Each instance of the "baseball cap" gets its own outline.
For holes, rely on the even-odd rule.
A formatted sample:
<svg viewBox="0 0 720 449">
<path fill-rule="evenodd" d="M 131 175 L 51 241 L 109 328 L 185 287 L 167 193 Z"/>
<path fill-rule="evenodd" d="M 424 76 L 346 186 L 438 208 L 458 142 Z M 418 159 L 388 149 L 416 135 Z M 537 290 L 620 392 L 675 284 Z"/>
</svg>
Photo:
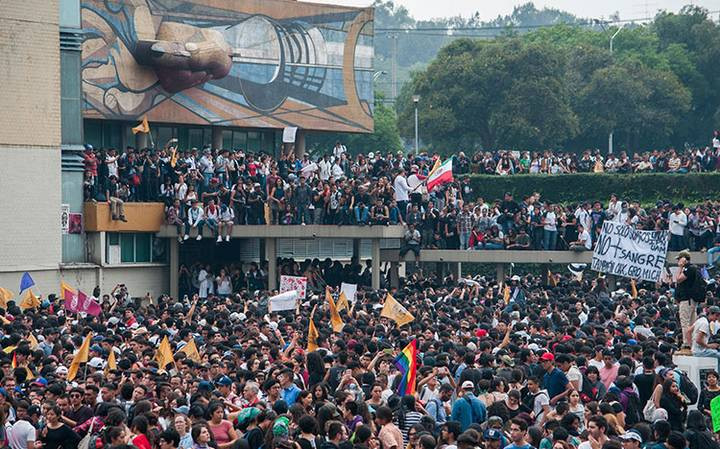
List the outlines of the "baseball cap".
<svg viewBox="0 0 720 449">
<path fill-rule="evenodd" d="M 483 433 L 483 439 L 486 440 L 501 440 L 502 438 L 502 434 L 499 430 L 490 428 L 492 429 L 486 429 Z"/>
<path fill-rule="evenodd" d="M 96 369 L 99 369 L 104 367 L 104 361 L 102 358 L 98 357 L 93 357 L 88 363 L 89 366 Z"/>
<path fill-rule="evenodd" d="M 677 260 L 681 258 L 685 258 L 688 260 L 690 260 L 691 256 L 690 252 L 687 250 L 681 250 L 677 255 L 675 259 Z"/>
<path fill-rule="evenodd" d="M 716 306 L 710 306 L 708 309 L 708 314 L 720 314 L 720 307 Z"/>
<path fill-rule="evenodd" d="M 188 415 L 190 410 L 189 406 L 185 405 L 182 405 L 182 406 L 175 408 L 174 409 L 175 413 L 183 414 L 184 415 Z"/>
<path fill-rule="evenodd" d="M 461 386 L 461 389 L 465 390 L 466 389 L 474 389 L 474 384 L 472 381 L 468 380 L 467 380 L 463 382 Z"/>
<path fill-rule="evenodd" d="M 60 365 L 62 366 L 58 366 L 55 371 L 56 374 L 68 374 L 68 368 L 64 366 Z"/>
<path fill-rule="evenodd" d="M 228 376 L 224 375 L 217 379 L 216 384 L 216 385 L 227 386 L 228 386 L 232 385 L 232 381 Z"/>
<path fill-rule="evenodd" d="M 634 429 L 631 429 L 619 437 L 623 440 L 633 440 L 637 441 L 641 443 L 643 442 L 642 437 L 639 432 Z"/>
<path fill-rule="evenodd" d="M 539 358 L 543 361 L 554 361 L 555 359 L 554 355 L 552 353 L 548 352 L 545 353 Z"/>
</svg>

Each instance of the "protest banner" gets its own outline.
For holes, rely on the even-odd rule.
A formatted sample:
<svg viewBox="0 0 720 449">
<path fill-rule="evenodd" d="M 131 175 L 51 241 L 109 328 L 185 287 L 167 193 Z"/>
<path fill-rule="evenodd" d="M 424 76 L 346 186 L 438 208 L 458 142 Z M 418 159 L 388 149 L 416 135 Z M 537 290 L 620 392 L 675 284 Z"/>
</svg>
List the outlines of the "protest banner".
<svg viewBox="0 0 720 449">
<path fill-rule="evenodd" d="M 295 310 L 297 304 L 298 294 L 299 293 L 295 290 L 292 291 L 284 292 L 269 298 L 269 307 L 272 312 L 278 312 L 288 310 Z"/>
<path fill-rule="evenodd" d="M 601 234 L 598 238 L 593 255 L 591 268 L 596 271 L 629 278 L 657 282 L 660 278 L 665 264 L 670 231 L 641 231 L 627 225 L 605 221 L 603 225 Z"/>
<path fill-rule="evenodd" d="M 279 292 L 282 293 L 293 291 L 297 291 L 300 298 L 305 300 L 306 296 L 307 282 L 307 277 L 281 275 L 280 286 Z"/>
<path fill-rule="evenodd" d="M 341 285 L 341 292 L 345 294 L 345 296 L 351 303 L 355 303 L 356 300 L 357 284 L 351 284 L 342 282 Z"/>
</svg>

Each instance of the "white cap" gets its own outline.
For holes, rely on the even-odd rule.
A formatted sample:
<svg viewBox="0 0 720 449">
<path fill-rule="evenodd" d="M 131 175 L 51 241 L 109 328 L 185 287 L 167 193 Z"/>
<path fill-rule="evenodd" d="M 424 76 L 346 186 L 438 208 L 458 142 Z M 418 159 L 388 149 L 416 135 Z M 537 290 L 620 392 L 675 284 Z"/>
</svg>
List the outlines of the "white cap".
<svg viewBox="0 0 720 449">
<path fill-rule="evenodd" d="M 467 380 L 463 382 L 461 386 L 461 389 L 465 390 L 466 389 L 474 389 L 474 384 L 472 381 L 468 380 Z"/>
<path fill-rule="evenodd" d="M 58 366 L 55 371 L 56 374 L 67 374 L 68 372 L 68 368 L 64 366 L 60 365 L 62 366 Z"/>
<path fill-rule="evenodd" d="M 104 368 L 105 363 L 103 359 L 99 357 L 93 357 L 88 363 L 89 366 L 96 369 Z"/>
</svg>

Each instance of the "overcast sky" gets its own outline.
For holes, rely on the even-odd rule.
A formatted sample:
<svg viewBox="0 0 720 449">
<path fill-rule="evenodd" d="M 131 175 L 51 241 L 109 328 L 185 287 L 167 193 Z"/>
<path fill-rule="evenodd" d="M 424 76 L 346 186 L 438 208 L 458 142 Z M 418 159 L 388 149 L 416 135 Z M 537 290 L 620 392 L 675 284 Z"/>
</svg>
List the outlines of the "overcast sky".
<svg viewBox="0 0 720 449">
<path fill-rule="evenodd" d="M 539 9 L 543 7 L 552 7 L 567 11 L 581 17 L 590 17 L 594 18 L 607 17 L 616 12 L 620 13 L 621 18 L 626 19 L 642 18 L 653 15 L 657 10 L 664 9 L 671 11 L 678 11 L 682 6 L 691 3 L 707 8 L 711 11 L 720 10 L 720 0 L 604 0 L 600 1 L 578 0 L 535 0 L 534 3 Z M 395 0 L 395 4 L 404 5 L 416 19 L 425 19 L 460 15 L 466 17 L 478 12 L 483 20 L 493 19 L 499 15 L 506 15 L 511 13 L 514 6 L 526 3 L 528 0 Z M 357 6 L 368 6 L 374 2 L 371 0 L 311 0 L 317 3 L 327 3 Z M 717 20 L 717 14 L 713 14 Z"/>
</svg>

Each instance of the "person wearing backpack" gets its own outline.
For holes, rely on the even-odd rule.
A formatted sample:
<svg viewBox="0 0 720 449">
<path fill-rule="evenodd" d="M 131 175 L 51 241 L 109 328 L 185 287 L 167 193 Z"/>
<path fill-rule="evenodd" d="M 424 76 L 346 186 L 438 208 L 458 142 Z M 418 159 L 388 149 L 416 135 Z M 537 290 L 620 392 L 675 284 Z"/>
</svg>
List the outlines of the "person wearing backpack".
<svg viewBox="0 0 720 449">
<path fill-rule="evenodd" d="M 696 311 L 698 302 L 704 301 L 706 283 L 695 266 L 690 263 L 690 252 L 686 250 L 678 252 L 677 261 L 679 270 L 676 281 L 675 300 L 678 305 L 679 311 L 679 317 L 682 331 L 683 347 L 684 351 L 694 345 L 694 339 L 690 339 L 693 332 L 692 325 L 696 318 Z"/>
<path fill-rule="evenodd" d="M 474 382 L 467 380 L 462 383 L 461 388 L 463 395 L 454 402 L 451 415 L 453 421 L 457 421 L 461 423 L 461 433 L 469 428 L 471 424 L 476 423 L 480 424 L 486 420 L 487 413 L 485 404 L 474 395 Z"/>
<path fill-rule="evenodd" d="M 425 409 L 428 415 L 434 419 L 436 424 L 436 429 L 439 431 L 442 426 L 448 419 L 448 409 L 444 404 L 451 400 L 454 390 L 450 384 L 441 384 L 439 391 L 439 397 L 433 398 L 430 399 L 425 406 Z"/>
</svg>

